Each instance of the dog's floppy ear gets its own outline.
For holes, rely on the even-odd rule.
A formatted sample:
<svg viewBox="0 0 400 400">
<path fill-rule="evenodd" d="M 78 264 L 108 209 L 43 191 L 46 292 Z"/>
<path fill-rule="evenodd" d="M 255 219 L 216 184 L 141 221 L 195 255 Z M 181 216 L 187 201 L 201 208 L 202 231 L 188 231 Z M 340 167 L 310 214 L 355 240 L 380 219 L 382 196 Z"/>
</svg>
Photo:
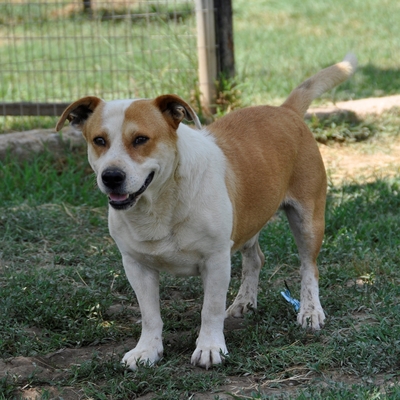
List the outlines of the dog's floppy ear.
<svg viewBox="0 0 400 400">
<path fill-rule="evenodd" d="M 97 97 L 93 96 L 87 96 L 76 101 L 68 106 L 64 111 L 57 123 L 56 127 L 56 131 L 61 130 L 66 120 L 70 121 L 71 125 L 78 129 L 81 129 L 88 118 L 93 112 L 95 109 L 103 100 Z"/>
<path fill-rule="evenodd" d="M 176 130 L 183 119 L 194 122 L 197 129 L 202 129 L 201 124 L 197 115 L 191 107 L 183 100 L 177 95 L 168 94 L 157 97 L 154 101 L 155 104 L 165 116 Z"/>
</svg>

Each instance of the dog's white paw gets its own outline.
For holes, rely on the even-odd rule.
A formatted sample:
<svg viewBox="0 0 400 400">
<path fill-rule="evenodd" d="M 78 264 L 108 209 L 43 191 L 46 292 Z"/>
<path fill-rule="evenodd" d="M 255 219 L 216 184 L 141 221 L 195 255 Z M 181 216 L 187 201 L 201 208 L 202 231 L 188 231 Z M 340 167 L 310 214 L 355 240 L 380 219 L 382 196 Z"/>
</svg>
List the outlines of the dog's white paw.
<svg viewBox="0 0 400 400">
<path fill-rule="evenodd" d="M 324 326 L 325 316 L 323 309 L 320 305 L 316 306 L 312 305 L 307 306 L 309 307 L 301 307 L 298 315 L 297 316 L 297 321 L 303 328 L 315 330 L 320 330 Z"/>
<path fill-rule="evenodd" d="M 227 355 L 228 353 L 225 343 L 221 345 L 197 346 L 192 356 L 191 361 L 192 365 L 201 367 L 207 369 L 207 370 L 214 365 L 221 364 L 225 359 L 224 355 Z"/>
<path fill-rule="evenodd" d="M 132 370 L 136 370 L 140 364 L 153 365 L 159 361 L 162 356 L 163 352 L 163 348 L 155 347 L 155 346 L 148 348 L 139 348 L 137 347 L 126 353 L 122 360 L 123 365 L 124 364 Z"/>
<path fill-rule="evenodd" d="M 241 318 L 252 308 L 256 308 L 254 307 L 253 306 L 253 302 L 249 301 L 246 299 L 242 299 L 240 300 L 236 299 L 232 305 L 226 310 L 226 318 L 231 317 L 237 318 Z"/>
</svg>

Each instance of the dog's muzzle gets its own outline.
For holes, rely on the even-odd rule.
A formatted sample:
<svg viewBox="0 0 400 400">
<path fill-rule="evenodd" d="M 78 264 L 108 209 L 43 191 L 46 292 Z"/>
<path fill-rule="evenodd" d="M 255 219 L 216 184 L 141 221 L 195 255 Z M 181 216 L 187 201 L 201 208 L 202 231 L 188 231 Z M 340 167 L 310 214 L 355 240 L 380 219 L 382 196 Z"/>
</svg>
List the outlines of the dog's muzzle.
<svg viewBox="0 0 400 400">
<path fill-rule="evenodd" d="M 152 181 L 154 176 L 154 171 L 149 174 L 141 188 L 136 192 L 131 194 L 124 192 L 124 184 L 126 180 L 126 176 L 125 172 L 117 168 L 109 168 L 102 172 L 101 178 L 103 183 L 107 189 L 109 199 L 109 203 L 114 209 L 121 210 L 126 209 L 134 205 L 141 194 L 145 191 Z"/>
</svg>

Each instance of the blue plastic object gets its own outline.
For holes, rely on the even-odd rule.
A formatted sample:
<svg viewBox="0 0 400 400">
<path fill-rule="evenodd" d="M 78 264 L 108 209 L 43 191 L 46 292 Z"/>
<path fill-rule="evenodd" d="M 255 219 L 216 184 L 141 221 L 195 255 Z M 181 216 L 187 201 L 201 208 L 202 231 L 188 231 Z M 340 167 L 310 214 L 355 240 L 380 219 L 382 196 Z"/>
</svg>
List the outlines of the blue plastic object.
<svg viewBox="0 0 400 400">
<path fill-rule="evenodd" d="M 292 305 L 294 308 L 295 312 L 298 312 L 300 308 L 300 301 L 292 297 L 290 290 L 288 286 L 285 281 L 286 290 L 282 291 L 281 290 L 281 294 L 288 303 L 292 304 Z"/>
</svg>

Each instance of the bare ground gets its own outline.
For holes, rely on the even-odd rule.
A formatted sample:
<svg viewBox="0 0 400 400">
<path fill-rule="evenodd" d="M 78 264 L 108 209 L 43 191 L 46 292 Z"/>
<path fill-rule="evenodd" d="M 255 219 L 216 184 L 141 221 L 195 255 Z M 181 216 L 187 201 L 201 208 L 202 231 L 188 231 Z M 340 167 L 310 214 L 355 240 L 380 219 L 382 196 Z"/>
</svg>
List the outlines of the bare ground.
<svg viewBox="0 0 400 400">
<path fill-rule="evenodd" d="M 399 175 L 400 171 L 400 137 L 392 138 L 373 140 L 374 143 L 345 145 L 337 144 L 327 146 L 323 144 L 319 146 L 325 165 L 329 179 L 335 185 L 353 180 L 372 181 L 379 177 Z"/>
<path fill-rule="evenodd" d="M 67 372 L 73 365 L 78 366 L 85 361 L 90 360 L 94 353 L 99 362 L 117 358 L 120 359 L 121 355 L 136 344 L 135 340 L 130 339 L 123 342 L 76 349 L 64 349 L 39 357 L 17 357 L 8 360 L 0 361 L 0 379 L 6 374 L 19 384 L 19 391 L 14 394 L 28 400 L 40 399 L 44 389 L 49 394 L 51 399 L 75 400 L 90 399 L 77 387 L 43 385 L 36 387 L 29 383 L 33 375 L 40 380 L 57 382 L 67 377 Z M 323 377 L 319 378 L 313 373 L 307 369 L 285 370 L 278 379 L 268 380 L 263 374 L 243 376 L 232 376 L 227 378 L 226 383 L 211 393 L 195 393 L 190 398 L 194 400 L 213 400 L 217 394 L 221 400 L 232 400 L 233 395 L 243 399 L 250 398 L 252 392 L 261 391 L 266 395 L 290 394 L 306 386 L 312 379 L 315 384 L 325 385 L 339 383 L 351 385 L 366 383 L 362 378 L 344 375 L 337 371 L 326 371 Z M 395 383 L 382 374 L 374 377 L 373 383 L 378 387 L 389 386 Z M 154 394 L 150 393 L 137 398 L 141 400 L 150 400 L 154 398 Z M 209 373 L 196 367 L 199 373 Z M 364 316 L 360 316 L 360 321 L 362 324 Z M 358 316 L 354 317 L 357 323 Z M 316 379 L 321 379 L 319 383 Z"/>
<path fill-rule="evenodd" d="M 392 176 L 400 173 L 400 137 L 392 138 L 380 138 L 371 140 L 366 143 L 356 143 L 343 145 L 339 143 L 319 146 L 329 178 L 333 184 L 339 184 L 344 181 L 359 180 L 373 180 L 380 176 Z M 396 107 L 400 107 L 400 95 L 381 98 L 373 98 L 337 103 L 331 106 L 309 109 L 308 116 L 315 114 L 320 118 L 326 117 L 332 114 L 352 112 L 360 119 L 370 114 L 380 115 L 384 112 Z"/>
</svg>

